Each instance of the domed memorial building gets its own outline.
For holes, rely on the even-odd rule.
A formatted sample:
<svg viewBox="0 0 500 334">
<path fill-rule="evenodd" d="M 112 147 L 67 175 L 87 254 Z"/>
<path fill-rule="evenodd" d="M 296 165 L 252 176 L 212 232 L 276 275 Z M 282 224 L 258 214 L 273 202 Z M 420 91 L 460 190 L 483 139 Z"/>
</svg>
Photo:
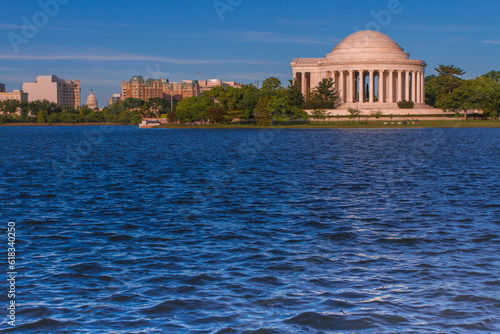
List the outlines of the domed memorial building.
<svg viewBox="0 0 500 334">
<path fill-rule="evenodd" d="M 397 102 L 402 100 L 413 101 L 416 109 L 429 108 L 425 103 L 425 92 L 424 77 L 426 62 L 419 60 L 411 60 L 408 53 L 389 37 L 381 32 L 368 30 L 353 33 L 336 46 L 325 58 L 297 58 L 292 61 L 293 75 L 295 82 L 299 82 L 304 95 L 315 88 L 323 78 L 332 78 L 339 96 L 337 108 L 344 109 L 351 107 L 362 110 L 380 110 L 397 108 Z"/>
</svg>

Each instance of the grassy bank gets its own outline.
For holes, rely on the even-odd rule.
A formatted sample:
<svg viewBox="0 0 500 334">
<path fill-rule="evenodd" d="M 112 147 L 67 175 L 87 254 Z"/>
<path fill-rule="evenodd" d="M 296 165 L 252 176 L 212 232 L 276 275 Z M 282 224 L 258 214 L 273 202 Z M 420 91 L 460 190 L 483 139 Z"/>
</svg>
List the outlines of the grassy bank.
<svg viewBox="0 0 500 334">
<path fill-rule="evenodd" d="M 190 125 L 168 124 L 163 124 L 153 128 L 184 129 L 255 129 L 278 128 L 295 128 L 300 129 L 319 128 L 430 128 L 434 127 L 445 128 L 456 128 L 460 127 L 469 128 L 476 128 L 480 127 L 495 128 L 500 127 L 500 121 L 442 121 L 421 121 L 416 124 L 397 124 L 400 122 L 386 122 L 389 124 L 384 124 L 384 122 L 353 122 L 330 122 L 320 123 L 314 122 L 303 124 L 287 124 L 271 126 L 261 126 L 250 124 L 210 124 Z"/>
<path fill-rule="evenodd" d="M 100 126 L 121 125 L 126 125 L 128 124 L 115 123 L 111 122 L 107 122 L 77 123 L 42 123 L 28 122 L 26 123 L 20 122 L 16 123 L 6 123 L 0 124 L 0 126 L 8 127 L 23 126 Z"/>
</svg>

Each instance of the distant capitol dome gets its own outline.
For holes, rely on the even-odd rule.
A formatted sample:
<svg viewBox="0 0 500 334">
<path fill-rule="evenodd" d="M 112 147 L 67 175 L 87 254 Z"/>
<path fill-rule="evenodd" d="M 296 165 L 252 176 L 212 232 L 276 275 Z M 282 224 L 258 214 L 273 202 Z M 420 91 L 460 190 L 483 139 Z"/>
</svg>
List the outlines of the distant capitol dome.
<svg viewBox="0 0 500 334">
<path fill-rule="evenodd" d="M 93 95 L 93 91 L 91 88 L 91 92 L 87 99 L 86 105 L 91 109 L 98 109 L 98 103 L 96 98 L 94 94 Z"/>
</svg>

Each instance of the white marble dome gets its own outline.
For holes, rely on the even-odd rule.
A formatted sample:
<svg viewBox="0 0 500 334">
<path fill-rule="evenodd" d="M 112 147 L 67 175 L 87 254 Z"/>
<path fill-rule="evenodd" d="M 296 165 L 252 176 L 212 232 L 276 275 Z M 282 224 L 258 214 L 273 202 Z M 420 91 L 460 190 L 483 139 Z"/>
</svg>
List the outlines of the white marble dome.
<svg viewBox="0 0 500 334">
<path fill-rule="evenodd" d="M 347 49 L 374 48 L 387 48 L 402 51 L 404 50 L 388 36 L 380 32 L 376 31 L 367 30 L 365 31 L 360 31 L 352 34 L 347 37 L 340 43 L 336 46 L 334 50 Z"/>
<path fill-rule="evenodd" d="M 327 55 L 326 59 L 333 61 L 358 60 L 385 60 L 389 59 L 394 60 L 402 60 L 409 59 L 409 54 L 404 52 L 403 48 L 386 35 L 377 31 L 365 30 L 367 31 L 360 31 L 352 34 L 347 37 L 334 48 L 331 53 Z"/>
</svg>

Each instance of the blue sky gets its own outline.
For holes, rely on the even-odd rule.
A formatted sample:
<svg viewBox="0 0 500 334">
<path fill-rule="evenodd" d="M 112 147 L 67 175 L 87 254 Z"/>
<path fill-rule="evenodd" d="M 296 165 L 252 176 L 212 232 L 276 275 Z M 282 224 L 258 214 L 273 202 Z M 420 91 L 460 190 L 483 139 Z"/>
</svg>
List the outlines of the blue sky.
<svg viewBox="0 0 500 334">
<path fill-rule="evenodd" d="M 260 82 L 270 76 L 278 76 L 284 84 L 292 77 L 291 60 L 297 57 L 324 57 L 344 38 L 357 30 L 376 29 L 390 36 L 407 51 L 412 59 L 424 60 L 428 63 L 427 76 L 440 64 L 452 64 L 467 70 L 466 78 L 472 78 L 493 70 L 500 70 L 500 1 L 496 0 L 398 0 L 371 1 L 293 0 L 185 0 L 180 1 L 154 0 L 135 1 L 129 0 L 40 0 L 3 0 L 0 15 L 0 82 L 5 83 L 8 90 L 22 89 L 22 83 L 36 80 L 37 75 L 55 74 L 61 78 L 81 80 L 83 102 L 93 88 L 101 107 L 113 93 L 119 93 L 121 81 L 136 75 L 167 78 L 173 81 L 188 79 L 202 79 L 217 78 L 245 83 Z M 33 23 L 37 30 L 25 29 Z"/>
</svg>

